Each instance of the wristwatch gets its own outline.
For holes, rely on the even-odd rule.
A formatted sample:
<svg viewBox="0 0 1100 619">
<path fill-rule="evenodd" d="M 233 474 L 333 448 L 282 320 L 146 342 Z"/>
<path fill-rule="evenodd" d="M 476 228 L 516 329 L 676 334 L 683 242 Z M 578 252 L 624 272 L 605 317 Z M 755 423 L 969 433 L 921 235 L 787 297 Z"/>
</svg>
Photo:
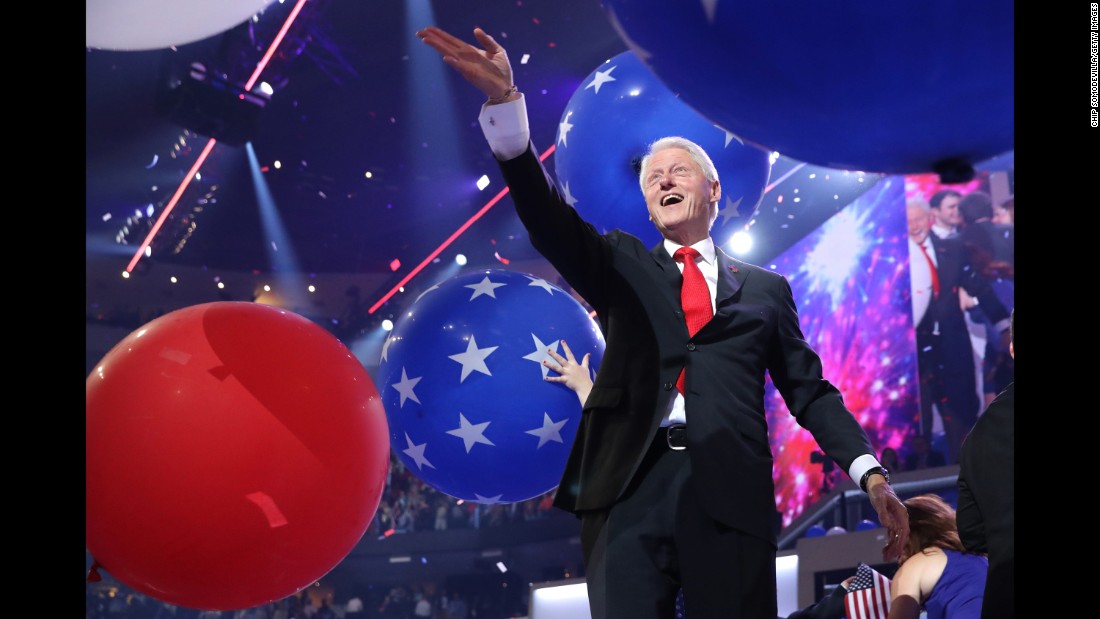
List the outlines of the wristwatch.
<svg viewBox="0 0 1100 619">
<path fill-rule="evenodd" d="M 877 466 L 869 469 L 864 473 L 859 482 L 859 486 L 862 491 L 867 492 L 867 482 L 871 474 L 877 474 L 875 473 L 882 475 L 887 483 L 890 483 L 890 477 L 889 472 L 885 467 Z"/>
</svg>

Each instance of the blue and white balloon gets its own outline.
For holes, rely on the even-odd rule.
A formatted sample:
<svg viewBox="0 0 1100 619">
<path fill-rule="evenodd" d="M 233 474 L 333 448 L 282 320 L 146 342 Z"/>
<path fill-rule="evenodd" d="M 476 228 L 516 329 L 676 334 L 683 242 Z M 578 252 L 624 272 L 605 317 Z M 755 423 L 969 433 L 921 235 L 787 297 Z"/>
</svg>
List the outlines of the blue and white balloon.
<svg viewBox="0 0 1100 619">
<path fill-rule="evenodd" d="M 636 236 L 651 248 L 661 240 L 661 235 L 649 218 L 636 167 L 652 141 L 675 134 L 690 139 L 705 149 L 717 168 L 723 194 L 712 233 L 716 243 L 724 245 L 737 230 L 743 230 L 763 196 L 770 174 L 769 153 L 716 125 L 691 108 L 653 74 L 631 50 L 619 54 L 595 69 L 574 93 L 563 113 L 559 126 L 554 157 L 555 172 L 563 195 L 579 214 L 603 233 L 617 228 Z"/>
<path fill-rule="evenodd" d="M 934 0 L 922 2 L 775 0 L 766 1 L 710 0 L 671 4 L 665 0 L 604 0 L 602 6 L 623 40 L 667 86 L 703 116 L 748 140 L 792 158 L 825 167 L 893 174 L 934 172 L 974 164 L 1014 148 L 1014 13 L 1012 0 Z"/>
<path fill-rule="evenodd" d="M 486 504 L 520 502 L 553 490 L 558 484 L 580 420 L 581 406 L 576 394 L 563 384 L 546 381 L 548 349 L 564 354 L 560 343 L 564 338 L 579 362 L 588 353 L 592 370 L 598 367 L 605 345 L 601 331 L 586 309 L 566 291 L 536 276 L 505 270 L 481 270 L 447 279 L 424 292 L 397 321 L 384 345 L 377 381 L 389 423 L 391 447 L 406 466 L 428 485 L 455 498 Z"/>
</svg>

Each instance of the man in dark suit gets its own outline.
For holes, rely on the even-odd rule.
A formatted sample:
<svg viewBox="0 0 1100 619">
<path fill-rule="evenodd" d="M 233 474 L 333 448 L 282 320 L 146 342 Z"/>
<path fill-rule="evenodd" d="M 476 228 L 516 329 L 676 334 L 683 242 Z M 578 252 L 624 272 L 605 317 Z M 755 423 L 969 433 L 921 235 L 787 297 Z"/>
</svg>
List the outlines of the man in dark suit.
<svg viewBox="0 0 1100 619">
<path fill-rule="evenodd" d="M 1010 383 L 993 401 L 979 419 L 963 444 L 960 459 L 956 520 L 961 541 L 968 551 L 987 553 L 990 560 L 982 610 L 983 619 L 1014 619 L 1014 383 Z M 1014 356 L 1014 310 L 1010 317 L 1010 354 Z"/>
<path fill-rule="evenodd" d="M 619 230 L 602 235 L 565 201 L 531 146 L 523 95 L 516 90 L 505 50 L 480 28 L 474 30 L 479 49 L 433 26 L 417 34 L 488 98 L 478 119 L 509 187 L 518 214 L 536 248 L 596 311 L 607 344 L 555 499 L 555 506 L 579 515 L 590 605 L 593 618 L 667 619 L 673 616 L 677 592 L 682 586 L 687 614 L 693 618 L 771 619 L 777 615 L 775 505 L 772 463 L 763 398 L 767 371 L 795 417 L 831 458 L 865 489 L 890 537 L 883 556 L 895 559 L 908 538 L 908 517 L 878 462 L 866 434 L 845 407 L 840 392 L 823 378 L 820 359 L 803 339 L 790 286 L 783 276 L 729 257 L 716 247 L 709 235 L 722 190 L 707 153 L 680 137 L 658 141 L 641 163 L 641 187 L 651 218 L 666 240 L 652 249 Z M 682 269 L 691 268 L 690 281 L 697 281 L 713 316 L 692 336 L 681 303 Z M 681 246 L 698 250 L 681 264 L 672 257 Z"/>
<path fill-rule="evenodd" d="M 942 239 L 931 233 L 930 207 L 923 200 L 913 199 L 906 202 L 909 233 L 911 290 L 916 331 L 921 414 L 921 432 L 931 440 L 934 405 L 943 422 L 949 464 L 958 463 L 958 451 L 963 439 L 976 420 L 982 404 L 978 394 L 973 349 L 960 296 L 960 289 L 977 299 L 997 332 L 1007 332 L 1009 313 L 996 295 L 989 280 L 970 264 L 965 249 L 958 239 Z"/>
</svg>

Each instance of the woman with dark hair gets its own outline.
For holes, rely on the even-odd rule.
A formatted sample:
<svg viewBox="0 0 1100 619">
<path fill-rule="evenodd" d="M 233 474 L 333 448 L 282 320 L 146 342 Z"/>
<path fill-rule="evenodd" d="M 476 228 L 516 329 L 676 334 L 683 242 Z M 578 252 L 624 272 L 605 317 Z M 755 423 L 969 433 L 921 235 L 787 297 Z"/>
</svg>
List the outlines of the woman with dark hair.
<svg viewBox="0 0 1100 619">
<path fill-rule="evenodd" d="M 957 528 L 955 510 L 940 497 L 934 494 L 924 494 L 904 501 L 910 520 L 910 538 L 899 559 L 899 567 L 893 578 L 891 593 L 893 597 L 888 619 L 917 619 L 922 609 L 927 612 L 927 619 L 980 619 L 988 562 L 985 555 L 966 552 L 961 542 Z"/>
</svg>

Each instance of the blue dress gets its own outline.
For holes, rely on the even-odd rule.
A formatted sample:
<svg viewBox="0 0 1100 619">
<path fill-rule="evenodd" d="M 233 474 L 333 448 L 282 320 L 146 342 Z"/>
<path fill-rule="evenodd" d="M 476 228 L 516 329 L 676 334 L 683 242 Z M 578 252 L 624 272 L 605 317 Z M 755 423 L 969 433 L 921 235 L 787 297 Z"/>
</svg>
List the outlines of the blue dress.
<svg viewBox="0 0 1100 619">
<path fill-rule="evenodd" d="M 924 604 L 928 619 L 980 619 L 982 604 L 988 569 L 988 560 L 985 556 L 962 553 L 958 551 L 943 549 L 948 559 L 943 572 Z"/>
</svg>

